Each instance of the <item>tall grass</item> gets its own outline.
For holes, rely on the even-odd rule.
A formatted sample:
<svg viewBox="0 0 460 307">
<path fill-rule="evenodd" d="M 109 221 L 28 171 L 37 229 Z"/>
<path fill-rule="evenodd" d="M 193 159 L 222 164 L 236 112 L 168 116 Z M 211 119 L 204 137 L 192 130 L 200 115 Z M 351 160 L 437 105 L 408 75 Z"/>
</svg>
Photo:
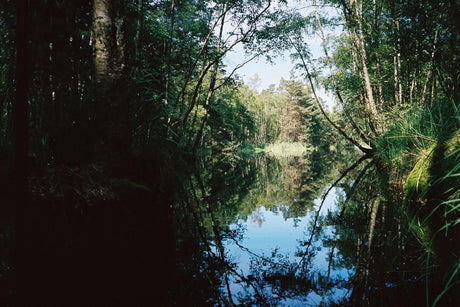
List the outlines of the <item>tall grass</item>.
<svg viewBox="0 0 460 307">
<path fill-rule="evenodd" d="M 435 143 L 438 128 L 434 122 L 430 112 L 416 108 L 405 110 L 401 110 L 398 115 L 393 117 L 393 124 L 389 127 L 387 131 L 378 141 L 376 154 L 379 159 L 386 162 L 391 165 L 394 170 L 399 169 L 407 174 L 413 166 L 419 155 L 430 147 Z"/>
<path fill-rule="evenodd" d="M 443 236 L 454 240 L 459 238 L 460 234 L 460 145 L 460 128 L 454 135 L 451 142 L 452 151 L 445 156 L 441 162 L 449 167 L 445 175 L 442 176 L 433 182 L 434 185 L 445 187 L 443 191 L 444 200 L 438 204 L 426 218 L 426 221 L 437 213 L 441 216 L 442 222 L 435 232 L 432 238 L 432 245 L 438 236 Z M 444 296 L 452 290 L 456 286 L 460 285 L 460 253 L 460 247 L 455 250 L 451 251 L 457 254 L 451 266 L 449 271 L 445 272 L 443 288 L 433 301 L 432 306 L 436 306 Z M 430 256 L 428 253 L 428 261 Z M 426 301 L 429 302 L 429 297 Z"/>
<path fill-rule="evenodd" d="M 393 124 L 382 137 L 378 140 L 376 157 L 387 164 L 390 170 L 389 181 L 404 182 L 405 198 L 405 209 L 413 222 L 411 227 L 426 252 L 427 258 L 427 292 L 427 305 L 436 306 L 452 299 L 456 294 L 452 289 L 460 284 L 460 249 L 455 241 L 460 235 L 460 113 L 458 107 L 452 102 L 445 100 L 439 100 L 430 105 L 423 108 L 412 108 L 395 112 Z M 443 263 L 442 269 L 435 272 L 428 272 L 428 266 L 434 253 L 437 257 L 436 262 Z M 428 277 L 442 283 L 441 289 L 437 293 L 429 287 Z M 431 300 L 429 296 L 435 293 Z"/>
</svg>

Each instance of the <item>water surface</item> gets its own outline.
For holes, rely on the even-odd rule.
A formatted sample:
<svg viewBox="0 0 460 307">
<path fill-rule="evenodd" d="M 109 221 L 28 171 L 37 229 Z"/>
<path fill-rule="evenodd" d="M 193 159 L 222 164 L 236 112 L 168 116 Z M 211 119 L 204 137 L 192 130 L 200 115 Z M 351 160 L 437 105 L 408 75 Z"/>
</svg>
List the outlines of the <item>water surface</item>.
<svg viewBox="0 0 460 307">
<path fill-rule="evenodd" d="M 178 288 L 171 291 L 172 300 L 179 304 L 202 306 L 279 306 L 390 305 L 396 301 L 411 304 L 423 303 L 423 287 L 420 256 L 421 251 L 396 206 L 391 205 L 393 199 L 384 196 L 378 177 L 372 174 L 372 162 L 364 161 L 340 180 L 335 182 L 352 163 L 329 159 L 330 156 L 314 152 L 301 157 L 280 157 L 260 156 L 245 158 L 233 155 L 208 157 L 188 179 L 175 208 L 176 229 L 177 271 Z"/>
</svg>

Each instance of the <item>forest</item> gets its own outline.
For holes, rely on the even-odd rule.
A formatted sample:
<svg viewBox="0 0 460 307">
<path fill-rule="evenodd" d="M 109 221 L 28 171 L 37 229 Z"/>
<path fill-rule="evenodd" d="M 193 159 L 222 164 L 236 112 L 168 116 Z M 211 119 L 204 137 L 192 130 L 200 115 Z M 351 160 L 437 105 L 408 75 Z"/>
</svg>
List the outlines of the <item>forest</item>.
<svg viewBox="0 0 460 307">
<path fill-rule="evenodd" d="M 454 306 L 460 303 L 460 54 L 460 4 L 455 0 L 176 0 L 0 0 L 0 301 L 2 306 L 43 305 L 142 305 L 147 302 L 161 306 L 278 306 L 288 297 L 307 290 L 319 292 L 320 306 Z M 260 203 L 277 204 L 280 199 L 295 199 L 280 210 L 285 218 L 297 219 L 312 212 L 311 233 L 301 243 L 297 266 L 273 252 L 271 259 L 253 255 L 254 272 L 245 277 L 228 259 L 224 242 L 239 239 L 238 231 L 229 226 L 236 220 L 247 220 Z M 248 83 L 238 73 L 250 61 L 273 63 L 287 53 L 292 65 L 292 76 L 261 90 L 256 87 L 257 75 Z M 330 250 L 328 271 L 315 276 L 311 267 L 316 239 Z M 320 214 L 321 207 L 334 187 L 341 190 L 337 213 Z M 349 281 L 334 279 L 330 270 L 343 265 L 355 273 Z M 341 301 L 326 299 L 329 289 L 345 286 L 351 293 Z M 245 59 L 230 68 L 224 59 L 237 49 L 244 51 Z M 246 297 L 230 294 L 237 282 L 253 289 Z M 298 149 L 303 157 L 280 157 L 275 151 Z M 314 56 L 309 43 L 313 37 L 320 41 L 322 56 Z M 333 94 L 333 107 L 320 97 L 320 90 Z M 313 204 L 323 199 L 315 217 Z M 335 226 L 332 236 L 324 229 Z M 264 206 L 277 213 L 277 206 Z"/>
</svg>

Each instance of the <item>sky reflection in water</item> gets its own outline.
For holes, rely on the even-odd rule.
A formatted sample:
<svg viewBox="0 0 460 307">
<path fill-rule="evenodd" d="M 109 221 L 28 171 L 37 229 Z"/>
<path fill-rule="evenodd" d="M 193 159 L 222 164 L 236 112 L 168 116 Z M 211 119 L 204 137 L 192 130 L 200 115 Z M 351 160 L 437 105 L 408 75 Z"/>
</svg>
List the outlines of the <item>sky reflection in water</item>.
<svg viewBox="0 0 460 307">
<path fill-rule="evenodd" d="M 248 251 L 243 250 L 240 246 L 243 246 L 253 253 L 265 257 L 269 257 L 275 249 L 278 249 L 278 253 L 289 257 L 289 261 L 299 262 L 300 258 L 294 255 L 299 247 L 299 241 L 308 239 L 310 235 L 309 226 L 316 213 L 321 202 L 321 199 L 316 199 L 314 203 L 314 212 L 309 211 L 305 216 L 296 218 L 286 218 L 283 216 L 282 205 L 273 206 L 269 211 L 265 206 L 260 206 L 249 215 L 246 220 L 240 219 L 237 224 L 230 225 L 230 230 L 235 230 L 239 227 L 244 228 L 243 239 L 238 242 L 239 246 L 232 240 L 225 241 L 225 247 L 228 254 L 228 259 L 237 264 L 236 271 L 243 273 L 244 277 L 250 275 L 250 262 L 252 257 Z M 313 244 L 317 252 L 312 262 L 314 270 L 318 270 L 325 275 L 328 268 L 328 255 L 330 251 L 330 247 L 323 247 L 321 240 L 317 240 Z M 307 295 L 280 300 L 281 305 L 293 306 L 319 305 L 321 300 L 321 295 L 312 291 L 306 294 Z M 328 210 L 333 211 L 337 210 L 336 198 L 339 192 L 334 187 L 327 197 L 321 210 L 321 214 L 326 214 Z M 336 277 L 339 275 L 345 279 L 350 279 L 352 271 L 342 268 L 331 269 L 331 278 Z M 347 289 L 332 288 L 333 299 L 340 299 L 347 295 Z M 230 287 L 233 295 L 248 288 L 246 285 L 238 283 L 232 283 Z M 331 238 L 333 237 L 334 226 L 328 226 L 323 228 L 324 233 Z"/>
</svg>

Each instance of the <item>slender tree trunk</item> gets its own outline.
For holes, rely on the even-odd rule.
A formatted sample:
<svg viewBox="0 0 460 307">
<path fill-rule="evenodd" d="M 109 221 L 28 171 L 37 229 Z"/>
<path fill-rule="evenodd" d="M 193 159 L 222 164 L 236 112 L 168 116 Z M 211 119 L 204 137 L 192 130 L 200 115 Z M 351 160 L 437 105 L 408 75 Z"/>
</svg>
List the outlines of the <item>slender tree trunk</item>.
<svg viewBox="0 0 460 307">
<path fill-rule="evenodd" d="M 215 61 L 212 68 L 210 84 L 207 95 L 204 108 L 205 108 L 205 114 L 202 119 L 199 130 L 194 143 L 193 148 L 196 149 L 203 135 L 203 131 L 205 123 L 207 119 L 209 108 L 210 103 L 214 93 L 217 77 L 219 61 Z M 221 52 L 222 39 L 224 30 L 225 20 L 227 9 L 227 5 L 223 3 L 222 14 L 221 25 L 219 33 L 218 41 L 217 46 L 217 53 Z"/>
<path fill-rule="evenodd" d="M 361 145 L 358 141 L 351 137 L 339 126 L 331 119 L 324 109 L 317 95 L 312 77 L 308 68 L 306 61 L 307 60 L 302 53 L 302 50 L 291 40 L 291 44 L 296 50 L 301 60 L 303 68 L 304 68 L 315 100 L 321 112 L 324 117 L 342 136 L 353 144 L 360 149 L 364 153 L 369 154 L 374 150 L 371 148 L 365 147 Z M 282 115 L 280 118 L 280 126 L 283 127 Z"/>
<path fill-rule="evenodd" d="M 358 52 L 356 44 L 353 43 L 351 47 L 352 56 L 353 64 L 352 69 L 353 73 L 359 77 L 360 82 L 362 86 L 363 89 L 364 87 L 362 83 L 363 78 L 362 73 L 360 69 L 360 66 L 358 56 Z M 359 100 L 362 105 L 366 105 L 366 100 L 364 96 L 364 92 L 361 88 L 357 94 L 359 98 Z M 355 33 L 349 29 L 348 28 L 348 33 L 350 37 L 354 37 Z"/>
<path fill-rule="evenodd" d="M 380 111 L 381 111 L 384 103 L 383 91 L 382 82 L 382 76 L 381 69 L 380 58 L 377 54 L 376 59 L 377 74 L 378 78 L 379 78 L 377 88 L 378 86 L 378 101 L 377 105 L 378 105 Z"/>
<path fill-rule="evenodd" d="M 367 246 L 367 254 L 368 258 L 370 257 L 372 244 L 373 239 L 374 235 L 374 232 L 376 221 L 378 209 L 380 202 L 380 200 L 376 199 L 372 201 L 371 212 L 371 217 L 369 225 L 368 245 Z"/>
<path fill-rule="evenodd" d="M 29 169 L 28 152 L 28 143 L 29 139 L 28 126 L 28 91 L 30 72 L 28 48 L 30 44 L 29 39 L 29 23 L 30 17 L 28 13 L 30 4 L 27 0 L 18 0 L 17 5 L 16 44 L 16 98 L 13 107 L 13 127 L 15 151 L 14 171 L 15 179 L 15 193 L 14 197 L 15 201 L 16 225 L 16 259 L 15 268 L 18 277 L 17 279 L 21 284 L 17 285 L 18 291 L 16 295 L 19 301 L 20 305 L 27 299 L 27 294 L 22 292 L 27 290 L 29 285 L 23 283 L 27 282 L 26 275 L 28 270 L 27 267 L 26 257 L 31 255 L 27 255 L 26 232 L 25 217 L 28 201 L 28 191 L 27 178 Z"/>
<path fill-rule="evenodd" d="M 169 35 L 167 44 L 166 57 L 166 75 L 165 86 L 164 103 L 167 105 L 169 102 L 169 91 L 171 75 L 171 60 L 172 46 L 174 29 L 175 17 L 175 1 L 173 0 L 171 2 L 171 12 L 169 30 Z M 169 123 L 170 119 L 168 119 Z"/>
<path fill-rule="evenodd" d="M 137 10 L 136 29 L 134 41 L 135 49 L 135 59 L 134 76 L 138 76 L 141 65 L 140 52 L 141 47 L 140 42 L 140 37 L 142 28 L 143 12 L 143 0 L 137 0 Z"/>
<path fill-rule="evenodd" d="M 214 241 L 216 245 L 219 259 L 221 263 L 223 269 L 229 267 L 225 258 L 225 248 L 222 243 L 222 238 L 218 223 L 214 216 L 211 206 L 209 198 L 205 198 L 206 210 L 209 218 L 211 222 L 212 229 L 214 236 L 215 240 Z M 227 268 L 224 272 L 224 278 L 226 285 L 229 303 L 230 303 L 230 306 L 235 306 L 235 303 L 233 302 Z M 202 194 L 203 196 L 207 194 L 205 190 L 204 185 L 199 174 L 195 174 L 195 178 L 196 178 Z"/>
<path fill-rule="evenodd" d="M 393 62 L 394 68 L 394 92 L 395 100 L 396 104 L 403 104 L 402 98 L 402 94 L 401 71 L 401 56 L 400 52 L 401 48 L 400 33 L 400 25 L 399 20 L 400 16 L 399 9 L 399 5 L 395 0 L 394 4 L 394 8 L 395 12 L 392 20 L 392 24 L 395 41 L 394 45 L 395 51 Z"/>
<path fill-rule="evenodd" d="M 432 50 L 430 60 L 430 67 L 427 73 L 426 78 L 424 84 L 421 100 L 421 105 L 424 105 L 425 102 L 428 89 L 429 83 L 432 77 L 434 68 L 434 60 L 438 36 L 438 30 L 436 30 L 434 37 Z"/>
<path fill-rule="evenodd" d="M 336 94 L 339 101 L 343 108 L 343 110 L 348 120 L 353 127 L 358 133 L 361 139 L 367 144 L 369 144 L 369 141 L 367 137 L 363 132 L 357 125 L 349 113 L 346 107 L 339 89 L 337 83 L 335 79 L 335 75 L 333 71 L 332 65 L 327 49 L 326 40 L 320 17 L 316 8 L 316 0 L 313 0 L 313 4 L 315 11 L 315 15 L 320 31 L 323 48 L 329 68 L 333 84 L 334 84 Z"/>
<path fill-rule="evenodd" d="M 396 104 L 400 105 L 401 103 L 398 93 L 399 83 L 399 79 L 397 65 L 397 55 L 395 54 L 393 58 L 394 76 L 394 96 Z"/>
<path fill-rule="evenodd" d="M 416 90 L 417 88 L 417 81 L 416 79 L 419 73 L 417 68 L 415 68 L 415 69 L 411 74 L 412 77 L 410 83 L 409 96 L 409 100 L 410 104 L 412 104 L 414 103 L 414 99 L 416 99 L 418 95 Z M 398 94 L 398 99 L 401 98 Z M 415 95 L 414 93 L 415 90 Z"/>
<path fill-rule="evenodd" d="M 190 131 L 189 129 L 187 140 L 186 147 L 187 149 L 193 137 L 193 132 L 195 124 L 197 119 L 198 113 L 198 107 L 196 107 L 195 110 L 190 127 Z"/>
<path fill-rule="evenodd" d="M 436 75 L 433 79 L 432 85 L 431 88 L 430 103 L 430 107 L 433 107 L 433 103 L 435 99 L 436 95 L 437 83 L 438 82 L 437 79 Z"/>
<path fill-rule="evenodd" d="M 193 147 L 194 151 L 197 148 L 203 136 L 204 127 L 207 120 L 209 109 L 210 103 L 214 93 L 217 75 L 218 66 L 218 62 L 215 62 L 211 74 L 211 79 L 210 84 L 204 106 L 205 112 L 204 116 L 202 117 L 200 125 Z M 222 23 L 223 24 L 224 22 L 224 18 Z M 220 44 L 220 39 L 219 42 Z"/>
<path fill-rule="evenodd" d="M 378 83 L 377 82 L 378 97 L 377 106 L 381 112 L 384 101 L 383 95 L 382 78 L 380 59 L 379 51 L 380 43 L 380 34 L 379 15 L 380 11 L 376 0 L 373 0 L 373 32 L 374 32 L 376 48 L 377 52 L 375 52 L 375 58 L 377 71 Z"/>
<path fill-rule="evenodd" d="M 355 37 L 358 39 L 357 44 L 360 56 L 365 86 L 367 97 L 367 102 L 366 107 L 367 111 L 371 114 L 372 118 L 372 123 L 377 126 L 380 126 L 379 120 L 379 116 L 374 98 L 372 86 L 368 69 L 367 63 L 368 59 L 367 54 L 364 43 L 364 38 L 362 22 L 362 16 L 360 12 L 362 12 L 362 2 L 358 4 L 356 0 L 351 3 L 355 5 L 355 12 L 354 10 L 355 17 L 358 27 L 358 35 Z"/>
</svg>

